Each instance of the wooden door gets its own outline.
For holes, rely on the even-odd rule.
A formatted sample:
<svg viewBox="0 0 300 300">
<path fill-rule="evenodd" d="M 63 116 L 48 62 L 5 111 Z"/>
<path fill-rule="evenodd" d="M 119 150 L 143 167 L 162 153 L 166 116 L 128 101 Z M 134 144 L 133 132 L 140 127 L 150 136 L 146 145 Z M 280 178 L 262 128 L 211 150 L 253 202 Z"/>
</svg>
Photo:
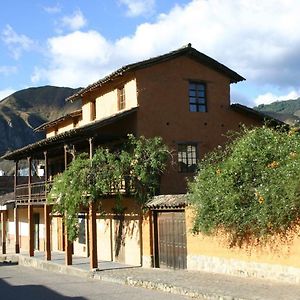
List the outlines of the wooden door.
<svg viewBox="0 0 300 300">
<path fill-rule="evenodd" d="M 182 269 L 186 269 L 187 259 L 186 234 L 185 213 L 184 211 L 175 211 L 171 212 L 157 212 L 157 241 L 158 259 L 159 267 L 164 268 Z"/>
</svg>

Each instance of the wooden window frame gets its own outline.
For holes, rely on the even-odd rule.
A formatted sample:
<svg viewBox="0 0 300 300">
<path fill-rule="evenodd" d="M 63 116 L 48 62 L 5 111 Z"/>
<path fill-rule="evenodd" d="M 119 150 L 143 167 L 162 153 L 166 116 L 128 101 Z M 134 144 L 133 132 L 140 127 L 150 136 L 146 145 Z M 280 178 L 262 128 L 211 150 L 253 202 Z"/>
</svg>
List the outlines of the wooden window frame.
<svg viewBox="0 0 300 300">
<path fill-rule="evenodd" d="M 198 158 L 198 144 L 193 142 L 183 142 L 177 144 L 177 152 L 178 156 L 177 159 L 178 165 L 178 169 L 179 173 L 193 173 L 195 172 L 197 168 Z"/>
<path fill-rule="evenodd" d="M 117 89 L 118 101 L 118 110 L 122 110 L 125 109 L 126 105 L 125 88 L 126 87 L 122 86 Z"/>
<path fill-rule="evenodd" d="M 189 81 L 189 111 L 192 112 L 207 112 L 207 87 L 206 83 L 202 82 L 193 81 Z"/>
</svg>

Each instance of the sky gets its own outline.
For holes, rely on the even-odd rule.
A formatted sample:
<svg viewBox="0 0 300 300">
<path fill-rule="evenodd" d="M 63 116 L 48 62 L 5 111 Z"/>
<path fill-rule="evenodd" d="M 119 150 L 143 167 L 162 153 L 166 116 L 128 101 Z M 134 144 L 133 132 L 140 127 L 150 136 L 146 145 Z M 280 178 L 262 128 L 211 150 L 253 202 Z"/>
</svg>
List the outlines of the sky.
<svg viewBox="0 0 300 300">
<path fill-rule="evenodd" d="M 246 81 L 231 85 L 231 102 L 243 104 L 252 107 L 257 105 L 270 103 L 276 100 L 297 99 L 300 95 L 300 29 L 299 22 L 300 0 L 131 0 L 11 0 L 2 2 L 0 13 L 0 100 L 16 91 L 30 87 L 49 85 L 73 87 L 83 87 L 100 79 L 104 76 L 124 65 L 166 53 L 191 43 L 194 48 L 224 64 L 246 78 Z"/>
</svg>

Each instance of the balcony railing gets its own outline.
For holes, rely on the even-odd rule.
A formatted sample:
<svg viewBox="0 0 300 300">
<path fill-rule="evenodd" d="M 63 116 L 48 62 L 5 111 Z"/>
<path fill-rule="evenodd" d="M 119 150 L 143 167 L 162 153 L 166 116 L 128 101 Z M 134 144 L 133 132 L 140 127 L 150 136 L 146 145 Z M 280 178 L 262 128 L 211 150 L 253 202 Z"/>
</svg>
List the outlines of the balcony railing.
<svg viewBox="0 0 300 300">
<path fill-rule="evenodd" d="M 50 189 L 52 182 L 47 182 L 43 181 L 41 182 L 37 182 L 29 184 L 23 184 L 17 185 L 16 190 L 16 202 L 19 203 L 29 203 L 34 202 L 32 203 L 45 202 L 46 200 L 46 195 L 47 193 Z"/>
</svg>

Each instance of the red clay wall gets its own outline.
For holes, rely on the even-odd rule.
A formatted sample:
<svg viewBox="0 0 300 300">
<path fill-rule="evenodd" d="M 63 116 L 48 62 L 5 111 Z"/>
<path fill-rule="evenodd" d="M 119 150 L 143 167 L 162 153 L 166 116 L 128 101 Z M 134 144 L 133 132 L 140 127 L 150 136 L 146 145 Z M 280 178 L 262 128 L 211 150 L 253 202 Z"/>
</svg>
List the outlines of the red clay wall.
<svg viewBox="0 0 300 300">
<path fill-rule="evenodd" d="M 190 58 L 184 57 L 181 57 L 136 71 L 138 100 L 139 108 L 137 120 L 137 131 L 138 135 L 145 135 L 146 137 L 161 136 L 173 152 L 175 163 L 177 160 L 177 142 L 198 142 L 198 154 L 202 157 L 206 153 L 212 150 L 217 146 L 224 143 L 225 139 L 224 134 L 229 130 L 238 130 L 241 122 L 247 125 L 259 125 L 262 123 L 244 114 L 234 112 L 230 107 L 230 80 L 224 75 L 196 62 Z M 161 194 L 173 194 L 186 192 L 185 177 L 191 177 L 191 174 L 178 173 L 177 168 L 177 164 L 169 167 L 162 179 Z M 189 100 L 188 96 L 189 80 L 196 81 L 205 82 L 207 86 L 207 112 L 189 112 Z"/>
</svg>

